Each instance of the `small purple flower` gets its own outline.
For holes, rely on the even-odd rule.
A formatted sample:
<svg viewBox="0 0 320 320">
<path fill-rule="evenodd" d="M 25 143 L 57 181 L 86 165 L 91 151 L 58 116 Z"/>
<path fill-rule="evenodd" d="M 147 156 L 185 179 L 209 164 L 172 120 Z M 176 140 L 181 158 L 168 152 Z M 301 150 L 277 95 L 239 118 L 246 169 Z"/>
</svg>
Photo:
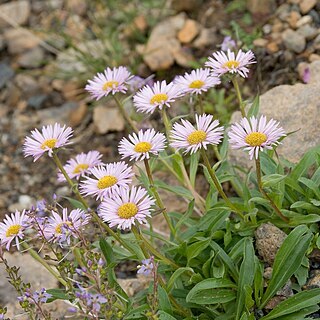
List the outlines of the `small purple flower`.
<svg viewBox="0 0 320 320">
<path fill-rule="evenodd" d="M 309 67 L 306 67 L 303 72 L 302 78 L 303 82 L 307 84 L 308 83 L 309 83 L 311 75 L 311 73 Z"/>
<path fill-rule="evenodd" d="M 236 49 L 236 43 L 230 36 L 226 36 L 226 38 L 225 36 L 221 45 L 221 50 L 226 51 Z"/>
<path fill-rule="evenodd" d="M 17 298 L 19 302 L 28 301 L 30 302 L 28 303 L 37 304 L 46 303 L 48 299 L 52 297 L 52 295 L 48 293 L 47 293 L 45 288 L 43 288 L 39 291 L 35 291 L 32 293 L 30 289 L 31 288 L 27 288 L 23 295 Z"/>
<path fill-rule="evenodd" d="M 142 265 L 138 265 L 138 269 L 137 274 L 142 274 L 146 276 L 147 276 L 151 275 L 154 269 L 154 257 L 150 257 L 152 258 L 142 260 Z"/>
<path fill-rule="evenodd" d="M 129 89 L 133 94 L 144 86 L 147 85 L 151 87 L 153 86 L 154 82 L 153 77 L 154 79 L 154 75 L 152 75 L 146 78 L 143 78 L 139 76 L 135 76 L 129 80 L 128 79 L 127 84 L 129 85 Z"/>
<path fill-rule="evenodd" d="M 38 217 L 43 217 L 45 215 L 46 211 L 46 204 L 47 204 L 45 200 L 46 199 L 41 199 L 43 200 L 40 200 L 36 202 L 36 206 L 35 210 Z"/>
<path fill-rule="evenodd" d="M 101 305 L 107 302 L 107 300 L 103 295 L 99 294 L 95 294 L 91 296 L 92 310 L 97 313 L 100 311 Z"/>
</svg>

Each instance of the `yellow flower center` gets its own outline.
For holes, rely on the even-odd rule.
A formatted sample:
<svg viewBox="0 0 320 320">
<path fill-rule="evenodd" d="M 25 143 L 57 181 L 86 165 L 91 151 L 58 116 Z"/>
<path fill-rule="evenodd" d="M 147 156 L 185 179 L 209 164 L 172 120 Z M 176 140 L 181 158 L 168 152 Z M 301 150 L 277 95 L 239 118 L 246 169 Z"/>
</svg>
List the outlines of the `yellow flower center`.
<svg viewBox="0 0 320 320">
<path fill-rule="evenodd" d="M 6 233 L 6 237 L 10 237 L 18 234 L 21 228 L 21 225 L 12 225 L 7 229 Z"/>
<path fill-rule="evenodd" d="M 205 131 L 201 130 L 197 130 L 193 132 L 187 137 L 188 144 L 189 143 L 191 145 L 197 144 L 202 142 L 206 139 L 207 135 Z"/>
<path fill-rule="evenodd" d="M 140 142 L 136 144 L 134 148 L 134 151 L 140 153 L 144 153 L 150 151 L 152 147 L 151 143 L 147 142 Z"/>
<path fill-rule="evenodd" d="M 230 60 L 223 64 L 223 67 L 225 67 L 229 69 L 237 68 L 238 67 L 240 63 L 239 62 L 234 60 Z"/>
<path fill-rule="evenodd" d="M 107 91 L 105 90 L 111 89 L 119 85 L 119 82 L 117 81 L 108 81 L 105 83 L 104 84 L 102 88 L 102 90 Z"/>
<path fill-rule="evenodd" d="M 156 94 L 151 98 L 150 103 L 152 104 L 164 102 L 168 100 L 168 95 L 166 94 L 158 93 L 160 94 Z"/>
<path fill-rule="evenodd" d="M 253 132 L 249 134 L 248 134 L 245 139 L 245 142 L 249 144 L 250 146 L 254 147 L 262 145 L 263 143 L 267 141 L 267 135 L 263 133 L 257 132 Z"/>
<path fill-rule="evenodd" d="M 119 217 L 124 219 L 128 219 L 136 215 L 138 211 L 138 206 L 137 208 L 136 204 L 132 203 L 129 202 L 124 204 L 119 207 L 117 212 Z"/>
<path fill-rule="evenodd" d="M 97 186 L 100 189 L 104 189 L 112 186 L 118 182 L 116 181 L 118 181 L 116 177 L 109 175 L 108 175 L 99 179 Z"/>
<path fill-rule="evenodd" d="M 89 165 L 87 164 L 78 164 L 73 171 L 74 174 L 76 174 L 80 173 L 85 170 L 88 169 Z"/>
<path fill-rule="evenodd" d="M 50 139 L 46 140 L 42 143 L 41 148 L 42 149 L 44 150 L 47 147 L 51 149 L 53 149 L 55 147 L 57 140 L 58 139 Z"/>
<path fill-rule="evenodd" d="M 191 82 L 189 86 L 189 88 L 195 89 L 199 89 L 202 88 L 202 87 L 205 83 L 203 81 L 199 80 L 195 80 Z"/>
<path fill-rule="evenodd" d="M 68 227 L 72 226 L 72 223 L 69 221 L 65 222 L 64 222 L 57 225 L 55 229 L 55 233 L 58 234 L 62 234 L 62 227 Z"/>
</svg>

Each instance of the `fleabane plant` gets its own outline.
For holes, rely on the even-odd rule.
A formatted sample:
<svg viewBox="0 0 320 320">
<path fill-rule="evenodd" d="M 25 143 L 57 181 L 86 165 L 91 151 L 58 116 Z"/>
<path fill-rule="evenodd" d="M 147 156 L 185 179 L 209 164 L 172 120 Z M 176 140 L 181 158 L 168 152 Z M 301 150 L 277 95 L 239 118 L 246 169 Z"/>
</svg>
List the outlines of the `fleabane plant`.
<svg viewBox="0 0 320 320">
<path fill-rule="evenodd" d="M 247 79 L 250 66 L 256 62 L 253 52 L 240 50 L 234 52 L 225 44 L 227 51 L 213 53 L 205 67 L 177 76 L 172 82 L 135 79 L 126 67 L 108 68 L 90 79 L 85 89 L 93 99 L 99 100 L 105 97 L 114 99 L 127 123 L 128 132 L 118 143 L 119 161 L 105 164 L 104 155 L 95 150 L 79 153 L 63 164 L 60 156 L 72 142 L 73 129 L 58 123 L 31 131 L 23 146 L 24 155 L 40 161 L 50 161 L 56 166 L 58 182 L 70 185 L 70 195 L 64 199 L 54 198 L 39 202 L 32 209 L 8 214 L 0 224 L 0 259 L 6 266 L 10 282 L 20 294 L 19 303 L 32 319 L 52 319 L 43 306 L 56 298 L 67 300 L 75 314 L 85 319 L 237 319 L 275 319 L 282 316 L 293 317 L 311 314 L 320 300 L 320 289 L 304 290 L 307 279 L 306 267 L 309 253 L 318 236 L 316 222 L 320 220 L 316 214 L 308 215 L 304 207 L 320 214 L 317 207 L 319 194 L 314 187 L 319 181 L 319 170 L 310 178 L 303 175 L 308 170 L 295 169 L 293 164 L 289 171 L 275 155 L 277 147 L 287 135 L 279 122 L 258 114 L 258 105 L 251 105 L 242 99 L 238 78 Z M 20 281 L 18 270 L 8 264 L 4 251 L 25 250 L 60 282 L 60 291 L 44 288 L 39 291 Z M 202 102 L 206 100 L 206 94 L 226 81 L 232 81 L 237 96 L 242 117 L 237 124 L 222 123 L 211 114 L 203 112 Z M 275 256 L 274 264 L 265 266 L 273 268 L 271 279 L 265 288 L 263 277 L 264 265 L 253 244 L 254 231 L 268 221 L 282 228 L 288 235 Z M 124 291 L 117 278 L 116 265 L 126 265 L 130 260 L 135 263 L 138 276 L 145 278 L 146 287 L 136 294 Z M 162 123 L 156 127 L 142 128 L 131 118 L 123 104 L 128 89 L 132 90 L 138 88 L 131 98 L 136 111 L 146 115 L 160 113 Z M 255 163 L 255 172 L 249 172 L 247 178 L 238 173 L 239 166 L 230 162 L 227 155 L 229 147 L 245 153 L 249 164 Z M 189 115 L 171 119 L 169 111 L 189 95 L 196 96 L 196 108 L 192 108 Z M 284 285 L 296 279 L 293 295 L 271 311 L 266 307 Z M 186 209 L 169 210 L 171 204 L 163 195 L 163 190 L 171 193 L 184 204 Z M 158 177 L 158 170 L 174 179 L 174 184 Z M 200 187 L 196 183 L 201 175 L 208 183 Z M 309 154 L 302 163 L 311 167 L 313 163 Z M 313 187 L 305 193 L 299 182 Z M 159 221 L 163 220 L 164 229 L 160 230 Z M 141 89 L 133 81 L 145 84 Z"/>
</svg>

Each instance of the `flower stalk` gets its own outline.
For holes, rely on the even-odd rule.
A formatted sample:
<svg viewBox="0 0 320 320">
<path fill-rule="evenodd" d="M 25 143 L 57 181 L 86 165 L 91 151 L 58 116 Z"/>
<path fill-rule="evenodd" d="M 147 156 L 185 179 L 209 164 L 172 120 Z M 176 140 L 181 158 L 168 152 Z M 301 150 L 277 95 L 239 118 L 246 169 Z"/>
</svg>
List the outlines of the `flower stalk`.
<svg viewBox="0 0 320 320">
<path fill-rule="evenodd" d="M 239 106 L 241 113 L 242 117 L 246 117 L 245 108 L 244 110 L 244 105 L 241 93 L 238 82 L 237 78 L 235 76 L 232 78 L 232 82 L 234 86 L 236 93 L 239 104 Z"/>
</svg>

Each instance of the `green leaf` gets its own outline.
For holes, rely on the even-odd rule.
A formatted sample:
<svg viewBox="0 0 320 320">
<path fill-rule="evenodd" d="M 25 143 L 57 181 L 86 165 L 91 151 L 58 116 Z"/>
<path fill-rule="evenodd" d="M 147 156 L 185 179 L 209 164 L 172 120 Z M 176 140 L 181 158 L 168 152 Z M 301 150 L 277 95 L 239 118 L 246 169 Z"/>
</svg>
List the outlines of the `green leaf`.
<svg viewBox="0 0 320 320">
<path fill-rule="evenodd" d="M 316 288 L 307 291 L 303 291 L 294 295 L 283 301 L 279 304 L 267 315 L 261 318 L 261 320 L 266 320 L 277 319 L 282 316 L 291 314 L 306 308 L 315 306 L 316 304 L 320 303 L 320 288 Z M 292 319 L 296 319 L 294 316 Z"/>
<path fill-rule="evenodd" d="M 62 197 L 69 201 L 71 205 L 75 208 L 85 210 L 83 211 L 87 211 L 87 208 L 79 201 L 69 197 Z"/>
<path fill-rule="evenodd" d="M 304 178 L 306 177 L 300 177 L 298 181 L 302 183 L 306 186 L 311 190 L 312 190 L 318 199 L 320 199 L 320 194 L 319 187 L 315 182 L 310 179 Z"/>
<path fill-rule="evenodd" d="M 245 303 L 246 291 L 246 286 L 251 286 L 253 282 L 255 271 L 255 262 L 254 258 L 255 258 L 254 250 L 251 237 L 245 240 L 243 256 L 243 260 L 241 264 L 239 276 L 238 288 L 236 304 L 236 320 L 240 319 Z"/>
<path fill-rule="evenodd" d="M 198 227 L 200 231 L 208 230 L 212 235 L 215 231 L 219 230 L 225 221 L 229 216 L 231 212 L 229 208 L 224 208 L 218 207 L 220 208 L 215 208 L 208 210 L 206 214 L 202 217 L 199 223 Z"/>
<path fill-rule="evenodd" d="M 292 218 L 290 220 L 290 225 L 294 225 L 307 224 L 314 223 L 320 221 L 320 215 L 315 214 L 311 214 L 305 215 L 297 214 Z"/>
<path fill-rule="evenodd" d="M 201 240 L 196 242 L 192 244 L 187 247 L 187 253 L 186 251 L 188 262 L 189 263 L 192 258 L 196 257 L 204 250 L 209 246 L 211 239 L 209 238 L 207 239 Z"/>
<path fill-rule="evenodd" d="M 260 98 L 258 93 L 255 98 L 253 102 L 249 109 L 247 114 L 247 118 L 252 117 L 250 116 L 255 116 L 255 118 L 258 114 L 259 112 Z"/>
<path fill-rule="evenodd" d="M 263 293 L 264 283 L 263 272 L 264 274 L 264 267 L 262 263 L 260 262 L 258 258 L 255 258 L 255 266 L 254 285 L 254 295 L 256 304 L 259 308 L 261 299 Z"/>
<path fill-rule="evenodd" d="M 68 293 L 66 293 L 64 289 L 48 289 L 45 291 L 53 296 L 46 301 L 49 303 L 55 300 L 70 300 L 71 298 Z"/>
<path fill-rule="evenodd" d="M 280 182 L 286 178 L 286 176 L 285 175 L 277 174 L 271 174 L 263 177 L 262 180 L 263 187 L 271 187 L 275 186 Z"/>
<path fill-rule="evenodd" d="M 146 311 L 150 309 L 149 305 L 145 304 L 142 305 L 137 307 L 136 307 L 127 314 L 124 318 L 124 320 L 131 320 L 138 319 L 140 320 L 145 318 L 143 316 L 145 312 Z"/>
<path fill-rule="evenodd" d="M 166 312 L 162 310 L 161 309 L 158 313 L 159 317 L 159 320 L 177 320 L 177 319 Z"/>
<path fill-rule="evenodd" d="M 190 179 L 192 186 L 195 186 L 195 181 L 198 168 L 199 160 L 200 155 L 199 152 L 195 152 L 197 153 L 193 153 L 190 157 Z"/>
<path fill-rule="evenodd" d="M 194 273 L 193 269 L 188 267 L 182 267 L 178 269 L 172 274 L 172 275 L 169 280 L 167 284 L 167 290 L 169 293 L 172 289 L 176 280 L 181 277 L 181 275 L 188 272 L 193 273 Z"/>
<path fill-rule="evenodd" d="M 186 301 L 202 305 L 207 304 L 211 304 L 224 303 L 229 302 L 235 299 L 235 291 L 236 285 L 228 279 L 221 279 L 209 278 L 197 284 L 191 289 L 186 298 Z"/>
<path fill-rule="evenodd" d="M 273 297 L 276 292 L 285 285 L 285 284 L 296 271 L 299 267 L 308 248 L 312 238 L 312 234 L 309 230 L 305 225 L 302 225 L 297 227 L 288 235 L 279 249 L 276 255 L 273 267 L 272 277 L 265 293 L 262 299 L 260 308 L 263 308 L 267 303 L 271 297 Z"/>
<path fill-rule="evenodd" d="M 171 192 L 181 196 L 190 200 L 194 199 L 190 191 L 183 187 L 179 186 L 173 186 L 169 185 L 162 181 L 158 180 L 156 180 L 155 183 L 156 186 L 160 188 Z"/>
<path fill-rule="evenodd" d="M 170 300 L 166 291 L 159 285 L 158 288 L 159 307 L 159 309 L 164 311 L 170 314 L 172 313 L 172 307 L 170 303 Z"/>
<path fill-rule="evenodd" d="M 100 238 L 99 243 L 100 248 L 106 260 L 108 265 L 112 264 L 115 260 L 114 261 L 114 256 L 112 248 L 109 244 L 104 238 Z"/>
</svg>

